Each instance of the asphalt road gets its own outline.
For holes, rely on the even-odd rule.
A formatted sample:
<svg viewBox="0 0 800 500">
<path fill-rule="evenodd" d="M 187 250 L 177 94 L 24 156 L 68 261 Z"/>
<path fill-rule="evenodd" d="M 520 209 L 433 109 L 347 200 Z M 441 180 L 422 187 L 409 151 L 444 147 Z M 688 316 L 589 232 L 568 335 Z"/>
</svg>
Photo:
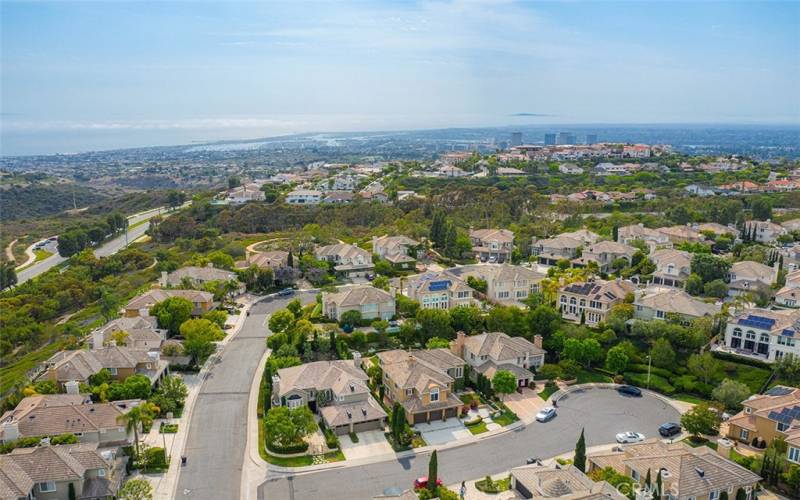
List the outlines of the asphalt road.
<svg viewBox="0 0 800 500">
<path fill-rule="evenodd" d="M 201 388 L 194 406 L 184 453 L 188 458 L 187 465 L 180 469 L 176 498 L 206 499 L 211 500 L 239 498 L 241 475 L 247 436 L 247 413 L 250 387 L 258 365 L 266 350 L 267 327 L 265 323 L 268 315 L 277 310 L 284 308 L 289 301 L 299 297 L 304 304 L 314 301 L 316 292 L 299 292 L 289 297 L 263 299 L 251 308 L 251 313 L 236 336 L 224 348 L 221 359 L 209 373 Z"/>
<path fill-rule="evenodd" d="M 612 443 L 617 432 L 628 431 L 642 432 L 647 437 L 657 437 L 657 426 L 668 421 L 679 421 L 679 412 L 659 399 L 649 396 L 635 398 L 623 396 L 611 389 L 594 389 L 571 394 L 559 402 L 558 416 L 548 423 L 534 423 L 526 427 L 464 446 L 438 452 L 439 475 L 447 485 L 502 472 L 524 464 L 528 457 L 547 458 L 568 452 L 573 449 L 583 427 L 588 446 Z M 388 461 L 359 467 L 341 468 L 292 476 L 274 475 L 259 487 L 258 498 L 269 500 L 309 500 L 323 498 L 327 500 L 369 499 L 390 487 L 410 488 L 414 479 L 427 474 L 429 454 L 420 457 Z"/>
</svg>

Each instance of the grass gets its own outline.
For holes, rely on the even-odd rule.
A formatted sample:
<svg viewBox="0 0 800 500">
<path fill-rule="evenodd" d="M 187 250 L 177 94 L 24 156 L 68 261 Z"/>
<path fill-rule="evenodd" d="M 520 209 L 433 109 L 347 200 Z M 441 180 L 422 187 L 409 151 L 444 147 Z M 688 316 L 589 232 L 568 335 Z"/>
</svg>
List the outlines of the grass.
<svg viewBox="0 0 800 500">
<path fill-rule="evenodd" d="M 539 397 L 544 400 L 547 401 L 550 397 L 553 394 L 559 390 L 558 386 L 554 384 L 550 385 L 546 385 L 544 390 L 538 393 Z"/>
<path fill-rule="evenodd" d="M 39 262 L 48 258 L 55 254 L 46 250 L 40 249 L 36 249 L 38 250 L 34 250 L 35 259 L 31 262 L 24 266 L 16 270 L 18 272 L 22 271 L 30 267 Z"/>
<path fill-rule="evenodd" d="M 481 434 L 488 431 L 486 424 L 482 419 L 481 421 L 475 424 L 466 426 L 469 431 L 474 435 Z"/>
<path fill-rule="evenodd" d="M 715 450 L 717 449 L 717 443 L 708 440 L 704 438 L 700 438 L 699 440 L 695 440 L 693 436 L 689 436 L 681 440 L 685 443 L 692 447 L 696 448 L 702 446 L 706 446 Z"/>
<path fill-rule="evenodd" d="M 514 422 L 519 420 L 518 416 L 515 413 L 508 409 L 504 409 L 501 415 L 493 419 L 494 422 L 504 427 L 509 425 Z"/>
<path fill-rule="evenodd" d="M 733 378 L 745 384 L 755 393 L 761 390 L 766 383 L 771 374 L 769 369 L 757 367 L 749 365 L 731 362 L 732 361 L 722 361 L 725 373 L 728 378 Z"/>
<path fill-rule="evenodd" d="M 482 480 L 476 481 L 475 486 L 479 491 L 492 494 L 510 490 L 511 480 L 510 476 L 508 477 L 496 480 L 492 480 L 490 476 Z M 487 484 L 487 478 L 490 483 L 491 484 Z"/>
<path fill-rule="evenodd" d="M 683 393 L 678 393 L 670 397 L 674 399 L 684 402 L 692 404 L 696 404 L 705 403 L 709 401 L 695 395 Z"/>
<path fill-rule="evenodd" d="M 300 467 L 309 466 L 314 464 L 314 457 L 310 455 L 306 455 L 295 457 L 277 457 L 265 452 L 261 456 L 269 463 L 284 467 Z M 324 457 L 327 462 L 336 462 L 345 460 L 344 454 L 339 450 L 337 450 L 324 454 Z"/>
<path fill-rule="evenodd" d="M 577 379 L 577 384 L 596 383 L 609 383 L 613 382 L 612 378 L 604 374 L 598 372 L 582 369 L 579 373 Z"/>
<path fill-rule="evenodd" d="M 17 384 L 25 380 L 28 372 L 41 362 L 47 359 L 62 348 L 62 342 L 54 342 L 37 350 L 27 354 L 14 363 L 8 365 L 0 369 L 0 394 L 5 394 L 13 388 Z"/>
</svg>

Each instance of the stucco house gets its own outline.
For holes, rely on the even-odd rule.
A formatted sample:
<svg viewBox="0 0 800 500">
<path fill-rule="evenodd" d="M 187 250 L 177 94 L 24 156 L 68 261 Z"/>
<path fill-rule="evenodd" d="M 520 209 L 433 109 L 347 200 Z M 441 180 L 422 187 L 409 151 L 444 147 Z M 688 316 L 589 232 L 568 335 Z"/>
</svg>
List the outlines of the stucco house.
<svg viewBox="0 0 800 500">
<path fill-rule="evenodd" d="M 497 371 L 505 370 L 514 374 L 517 379 L 517 387 L 526 387 L 533 378 L 532 370 L 536 370 L 543 365 L 546 352 L 542 347 L 542 336 L 536 336 L 533 343 L 522 337 L 511 337 L 502 332 L 491 332 L 468 336 L 463 332 L 458 332 L 456 338 L 451 344 L 451 350 L 473 368 L 475 373 L 480 373 L 491 380 Z"/>
<path fill-rule="evenodd" d="M 469 236 L 472 244 L 472 248 L 475 258 L 483 262 L 487 262 L 501 263 L 510 261 L 514 246 L 514 232 L 504 229 L 482 229 L 476 230 L 470 229 Z"/>
<path fill-rule="evenodd" d="M 161 273 L 161 277 L 159 283 L 162 288 L 167 288 L 172 287 L 179 288 L 186 284 L 190 286 L 201 286 L 210 282 L 236 282 L 238 286 L 237 293 L 243 293 L 245 287 L 238 281 L 238 277 L 236 273 L 222 269 L 218 269 L 209 263 L 206 267 L 192 266 L 186 266 L 169 273 L 165 271 Z"/>
<path fill-rule="evenodd" d="M 45 371 L 40 377 L 55 382 L 62 387 L 66 387 L 69 382 L 87 383 L 90 377 L 104 369 L 108 370 L 114 380 L 123 381 L 128 377 L 137 374 L 146 375 L 153 385 L 157 385 L 160 380 L 168 374 L 168 363 L 161 359 L 159 351 L 149 351 L 119 346 L 111 344 L 96 349 L 86 350 L 59 351 L 44 363 Z"/>
<path fill-rule="evenodd" d="M 749 293 L 758 289 L 769 290 L 772 284 L 777 281 L 778 269 L 777 263 L 772 267 L 753 261 L 741 261 L 733 264 L 730 269 L 729 274 L 729 295 L 734 296 Z"/>
<path fill-rule="evenodd" d="M 149 316 L 150 309 L 157 304 L 172 297 L 180 297 L 189 300 L 193 305 L 192 316 L 200 316 L 214 308 L 213 294 L 204 291 L 192 290 L 166 289 L 156 289 L 147 290 L 148 291 L 132 299 L 124 308 L 124 316 L 128 317 Z"/>
<path fill-rule="evenodd" d="M 688 323 L 695 319 L 703 317 L 713 317 L 721 311 L 721 306 L 716 304 L 702 301 L 691 296 L 681 289 L 658 287 L 650 287 L 635 292 L 634 308 L 634 318 L 645 321 L 656 320 L 666 320 L 671 314 L 682 318 L 684 322 Z"/>
<path fill-rule="evenodd" d="M 249 253 L 244 261 L 237 261 L 235 265 L 236 269 L 246 269 L 252 266 L 255 266 L 259 268 L 268 268 L 272 269 L 284 267 L 288 267 L 288 260 L 289 252 L 285 251 L 275 250 L 276 251 L 253 252 Z"/>
<path fill-rule="evenodd" d="M 407 297 L 420 303 L 422 309 L 450 309 L 460 306 L 467 306 L 475 303 L 474 290 L 466 284 L 466 281 L 449 272 L 445 271 L 440 273 L 426 273 L 405 279 L 403 293 Z"/>
<path fill-rule="evenodd" d="M 660 249 L 652 252 L 649 256 L 649 258 L 657 268 L 652 275 L 652 284 L 660 286 L 665 286 L 677 288 L 683 288 L 686 280 L 691 273 L 691 268 L 692 254 L 685 251 L 674 249 Z"/>
<path fill-rule="evenodd" d="M 744 223 L 744 235 L 745 235 L 755 241 L 763 243 L 771 243 L 776 241 L 779 236 L 787 234 L 789 231 L 784 227 L 769 220 L 763 221 L 750 220 Z"/>
<path fill-rule="evenodd" d="M 522 499 L 557 499 L 561 498 L 565 500 L 627 500 L 628 497 L 622 494 L 614 487 L 606 481 L 595 482 L 573 465 L 560 466 L 556 464 L 549 466 L 533 464 L 510 469 L 511 489 Z"/>
<path fill-rule="evenodd" d="M 630 281 L 617 279 L 612 281 L 592 280 L 585 282 L 577 282 L 566 285 L 559 290 L 559 308 L 563 319 L 574 322 L 584 321 L 587 325 L 593 326 L 606 321 L 613 306 L 624 302 L 627 295 L 634 292 L 635 286 Z"/>
<path fill-rule="evenodd" d="M 368 251 L 354 245 L 343 243 L 329 245 L 316 248 L 314 252 L 316 259 L 326 261 L 332 263 L 334 267 L 334 271 L 338 274 L 345 277 L 364 277 L 372 272 L 374 268 L 372 260 L 372 254 Z"/>
<path fill-rule="evenodd" d="M 113 340 L 115 332 L 125 332 L 124 345 L 130 348 L 149 351 L 156 351 L 160 349 L 167 336 L 167 331 L 157 327 L 157 318 L 149 316 L 139 316 L 135 317 L 121 317 L 113 320 L 93 330 L 88 337 L 88 342 L 90 349 L 99 348 Z"/>
<path fill-rule="evenodd" d="M 638 251 L 635 247 L 612 241 L 601 241 L 585 247 L 581 256 L 572 260 L 572 264 L 577 267 L 585 267 L 591 262 L 595 262 L 598 266 L 599 272 L 608 272 L 612 270 L 614 261 L 618 259 L 624 259 L 629 266 L 634 254 Z"/>
<path fill-rule="evenodd" d="M 414 269 L 417 257 L 416 250 L 421 243 L 405 236 L 391 236 L 385 235 L 380 237 L 373 237 L 372 241 L 373 247 L 373 253 L 388 261 L 397 269 Z"/>
<path fill-rule="evenodd" d="M 728 420 L 728 427 L 727 438 L 750 445 L 763 442 L 767 446 L 778 437 L 785 440 L 788 446 L 787 457 L 790 462 L 800 465 L 800 389 L 791 387 L 777 385 L 771 388 L 763 394 L 756 394 L 742 402 L 743 409 Z"/>
<path fill-rule="evenodd" d="M 732 316 L 727 323 L 723 344 L 715 348 L 733 354 L 756 359 L 770 363 L 789 355 L 796 357 L 800 355 L 800 310 L 795 309 L 787 310 L 772 310 L 752 307 Z"/>
<path fill-rule="evenodd" d="M 265 194 L 262 190 L 260 184 L 254 183 L 249 183 L 228 190 L 225 195 L 225 200 L 231 204 L 241 204 L 253 201 L 265 201 Z"/>
<path fill-rule="evenodd" d="M 341 322 L 343 313 L 353 310 L 360 312 L 363 319 L 371 320 L 376 319 L 388 320 L 395 316 L 396 312 L 395 298 L 392 294 L 369 285 L 360 285 L 351 287 L 344 287 L 334 293 L 322 292 L 322 312 L 324 316 Z"/>
<path fill-rule="evenodd" d="M 688 225 L 675 225 L 677 226 L 661 227 L 656 230 L 668 238 L 673 244 L 688 243 L 703 243 L 707 238 L 699 231 Z"/>
<path fill-rule="evenodd" d="M 547 276 L 530 268 L 505 263 L 507 264 L 485 264 L 461 266 L 448 269 L 449 272 L 465 279 L 470 276 L 486 281 L 487 285 L 486 298 L 493 302 L 504 304 L 518 304 L 528 298 L 531 293 L 540 292 L 539 283 Z"/>
<path fill-rule="evenodd" d="M 648 246 L 651 252 L 659 248 L 667 248 L 673 246 L 668 236 L 655 229 L 648 228 L 641 224 L 636 224 L 619 227 L 617 231 L 617 242 L 631 246 L 634 241 L 642 241 Z"/>
</svg>

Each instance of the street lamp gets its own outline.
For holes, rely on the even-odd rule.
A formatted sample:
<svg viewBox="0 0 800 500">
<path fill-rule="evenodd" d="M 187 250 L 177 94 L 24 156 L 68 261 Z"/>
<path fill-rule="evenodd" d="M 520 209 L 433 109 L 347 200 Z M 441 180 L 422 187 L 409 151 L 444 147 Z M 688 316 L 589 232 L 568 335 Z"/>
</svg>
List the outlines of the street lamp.
<svg viewBox="0 0 800 500">
<path fill-rule="evenodd" d="M 647 389 L 649 389 L 650 380 L 651 368 L 651 362 L 652 360 L 651 355 L 647 355 L 648 363 L 647 383 Z"/>
</svg>

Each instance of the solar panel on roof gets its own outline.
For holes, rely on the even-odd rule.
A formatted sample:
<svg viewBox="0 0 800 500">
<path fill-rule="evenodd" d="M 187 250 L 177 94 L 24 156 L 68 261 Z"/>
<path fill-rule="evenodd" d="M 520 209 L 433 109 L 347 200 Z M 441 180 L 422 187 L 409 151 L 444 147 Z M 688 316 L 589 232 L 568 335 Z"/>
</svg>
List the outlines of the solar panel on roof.
<svg viewBox="0 0 800 500">
<path fill-rule="evenodd" d="M 764 393 L 771 396 L 781 396 L 790 394 L 794 390 L 788 387 L 782 386 L 775 386 Z"/>
<path fill-rule="evenodd" d="M 768 318 L 752 315 L 748 315 L 747 317 L 742 319 L 738 321 L 738 324 L 745 326 L 768 330 L 772 328 L 776 322 L 773 318 Z"/>
<path fill-rule="evenodd" d="M 794 335 L 794 331 L 790 329 L 783 329 L 781 333 L 782 336 L 791 337 Z"/>
<path fill-rule="evenodd" d="M 442 280 L 444 281 L 439 281 L 431 282 L 429 286 L 429 290 L 432 291 L 440 291 L 447 290 L 449 287 L 451 282 L 448 280 Z"/>
</svg>

